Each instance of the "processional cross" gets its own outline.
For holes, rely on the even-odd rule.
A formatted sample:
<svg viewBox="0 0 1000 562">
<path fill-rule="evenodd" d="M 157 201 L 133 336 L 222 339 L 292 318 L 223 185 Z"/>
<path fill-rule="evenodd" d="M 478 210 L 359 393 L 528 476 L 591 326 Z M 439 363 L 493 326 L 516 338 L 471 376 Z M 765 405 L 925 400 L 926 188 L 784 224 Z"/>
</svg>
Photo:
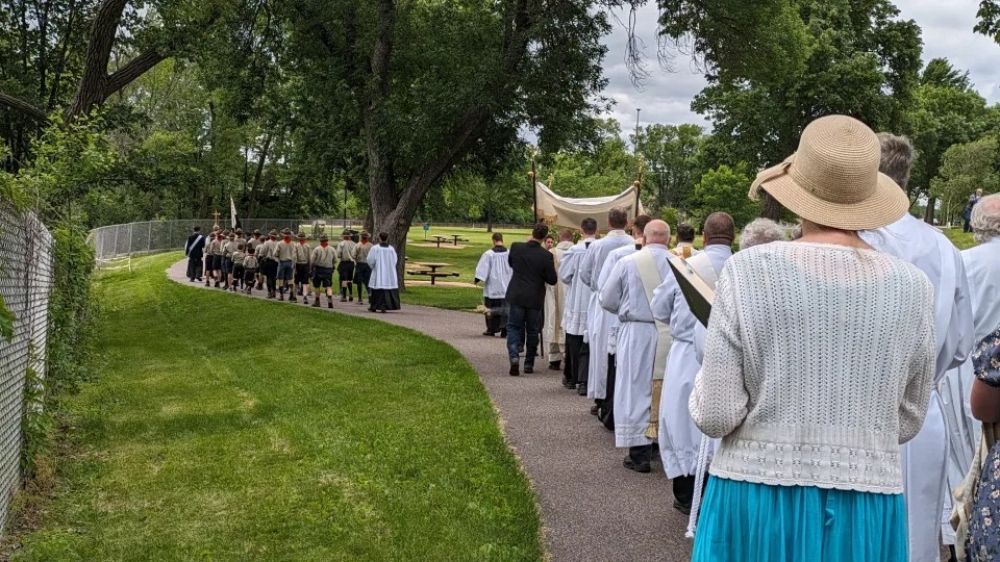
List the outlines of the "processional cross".
<svg viewBox="0 0 1000 562">
<path fill-rule="evenodd" d="M 221 215 L 217 210 L 213 213 L 214 220 L 214 224 L 213 228 L 218 230 L 219 226 L 219 219 Z"/>
</svg>

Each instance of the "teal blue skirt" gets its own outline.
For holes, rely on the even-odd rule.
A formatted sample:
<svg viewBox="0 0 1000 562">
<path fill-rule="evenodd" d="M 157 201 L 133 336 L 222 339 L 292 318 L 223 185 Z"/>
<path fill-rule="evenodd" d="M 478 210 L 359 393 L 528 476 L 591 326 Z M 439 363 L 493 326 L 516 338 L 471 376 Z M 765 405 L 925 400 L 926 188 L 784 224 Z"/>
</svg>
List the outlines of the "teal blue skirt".
<svg viewBox="0 0 1000 562">
<path fill-rule="evenodd" d="M 827 562 L 905 562 L 907 558 L 907 528 L 905 502 L 902 494 L 884 494 L 824 489 L 806 486 L 776 486 L 710 477 L 699 516 L 692 558 L 692 562 L 792 562 L 804 561 Z"/>
</svg>

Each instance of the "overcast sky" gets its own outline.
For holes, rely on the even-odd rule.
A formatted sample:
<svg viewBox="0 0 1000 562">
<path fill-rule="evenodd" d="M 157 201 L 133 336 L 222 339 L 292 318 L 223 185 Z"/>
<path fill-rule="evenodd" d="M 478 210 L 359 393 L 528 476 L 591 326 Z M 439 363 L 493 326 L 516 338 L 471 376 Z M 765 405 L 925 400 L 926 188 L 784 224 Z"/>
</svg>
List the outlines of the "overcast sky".
<svg viewBox="0 0 1000 562">
<path fill-rule="evenodd" d="M 604 94 L 617 102 L 612 112 L 626 133 L 631 133 L 636 123 L 636 108 L 641 108 L 640 117 L 643 125 L 653 122 L 670 124 L 691 123 L 707 124 L 704 119 L 690 110 L 691 99 L 706 85 L 702 75 L 688 57 L 676 54 L 669 71 L 659 66 L 656 60 L 656 2 L 650 2 L 638 11 L 637 34 L 646 43 L 647 69 L 651 75 L 639 89 L 632 85 L 624 60 L 626 31 L 623 23 L 614 22 L 615 30 L 606 40 L 609 50 L 604 63 L 605 73 L 610 82 Z M 903 18 L 914 19 L 922 29 L 924 61 L 937 57 L 947 57 L 956 68 L 967 70 L 977 90 L 991 103 L 1000 102 L 1000 47 L 990 39 L 972 32 L 979 0 L 895 0 Z M 626 21 L 626 14 L 619 14 L 621 21 Z"/>
</svg>

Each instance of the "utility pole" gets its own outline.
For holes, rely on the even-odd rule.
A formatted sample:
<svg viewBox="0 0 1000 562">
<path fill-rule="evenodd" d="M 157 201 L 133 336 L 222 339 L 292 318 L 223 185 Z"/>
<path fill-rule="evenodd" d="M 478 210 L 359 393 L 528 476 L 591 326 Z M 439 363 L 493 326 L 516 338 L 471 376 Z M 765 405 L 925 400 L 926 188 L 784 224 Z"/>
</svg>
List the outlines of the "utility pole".
<svg viewBox="0 0 1000 562">
<path fill-rule="evenodd" d="M 634 137 L 634 154 L 638 154 L 639 140 L 639 134 L 640 116 L 641 108 L 636 108 L 636 123 Z"/>
</svg>

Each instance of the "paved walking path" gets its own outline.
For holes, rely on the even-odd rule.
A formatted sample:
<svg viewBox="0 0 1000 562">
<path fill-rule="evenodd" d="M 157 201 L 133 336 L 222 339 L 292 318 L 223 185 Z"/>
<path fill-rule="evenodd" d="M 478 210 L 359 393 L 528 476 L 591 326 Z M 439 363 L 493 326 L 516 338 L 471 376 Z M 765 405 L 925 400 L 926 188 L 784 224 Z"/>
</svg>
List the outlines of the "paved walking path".
<svg viewBox="0 0 1000 562">
<path fill-rule="evenodd" d="M 544 361 L 536 374 L 510 378 L 503 340 L 480 335 L 485 326 L 480 315 L 404 304 L 402 311 L 379 314 L 367 313 L 367 307 L 351 303 L 335 303 L 335 312 L 378 320 L 413 329 L 454 346 L 476 368 L 499 414 L 506 439 L 522 463 L 539 499 L 546 551 L 553 561 L 685 561 L 690 559 L 690 541 L 683 536 L 688 518 L 673 510 L 670 486 L 657 462 L 652 474 L 638 474 L 621 467 L 625 451 L 614 448 L 613 436 L 589 414 L 591 402 L 560 386 L 561 373 L 546 370 Z M 202 283 L 190 283 L 185 276 L 185 262 L 178 262 L 167 271 L 171 280 L 207 290 Z M 254 291 L 254 297 L 263 299 L 263 291 Z M 306 307 L 285 302 L 279 305 Z"/>
</svg>

